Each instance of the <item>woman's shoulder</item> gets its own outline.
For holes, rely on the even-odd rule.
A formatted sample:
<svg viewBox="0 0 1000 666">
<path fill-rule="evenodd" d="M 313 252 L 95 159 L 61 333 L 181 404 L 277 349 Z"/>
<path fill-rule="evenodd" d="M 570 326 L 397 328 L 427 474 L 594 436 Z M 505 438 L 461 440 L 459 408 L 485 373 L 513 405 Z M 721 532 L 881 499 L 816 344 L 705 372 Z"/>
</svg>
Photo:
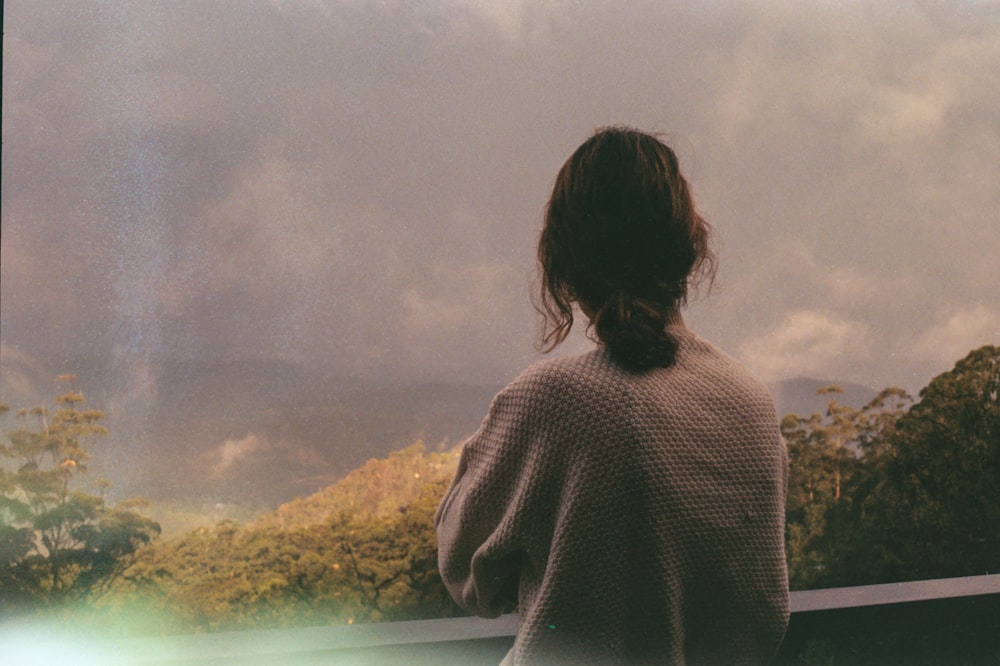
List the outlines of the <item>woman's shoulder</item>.
<svg viewBox="0 0 1000 666">
<path fill-rule="evenodd" d="M 724 374 L 744 382 L 763 388 L 763 384 L 750 371 L 746 366 L 728 353 L 706 340 L 690 332 L 686 335 L 686 344 L 682 345 L 683 349 L 682 360 L 694 369 L 707 374 Z"/>
<path fill-rule="evenodd" d="M 530 365 L 498 394 L 497 398 L 529 404 L 536 409 L 577 410 L 582 406 L 597 404 L 606 404 L 609 399 L 620 399 L 624 391 L 622 371 L 616 367 L 602 346 L 592 351 L 577 355 L 543 359 Z"/>
<path fill-rule="evenodd" d="M 763 382 L 739 361 L 711 343 L 693 334 L 689 334 L 682 344 L 677 360 L 687 378 L 686 383 L 695 385 L 699 389 L 711 394 L 721 403 L 739 403 L 747 407 L 756 406 L 765 414 L 774 412 L 773 398 L 770 391 Z M 692 386 L 685 390 L 694 390 Z"/>
<path fill-rule="evenodd" d="M 592 350 L 581 354 L 544 359 L 537 361 L 526 368 L 510 385 L 528 387 L 535 389 L 548 389 L 571 390 L 584 388 L 592 390 L 606 384 L 616 383 L 622 371 L 613 362 L 602 345 Z"/>
</svg>

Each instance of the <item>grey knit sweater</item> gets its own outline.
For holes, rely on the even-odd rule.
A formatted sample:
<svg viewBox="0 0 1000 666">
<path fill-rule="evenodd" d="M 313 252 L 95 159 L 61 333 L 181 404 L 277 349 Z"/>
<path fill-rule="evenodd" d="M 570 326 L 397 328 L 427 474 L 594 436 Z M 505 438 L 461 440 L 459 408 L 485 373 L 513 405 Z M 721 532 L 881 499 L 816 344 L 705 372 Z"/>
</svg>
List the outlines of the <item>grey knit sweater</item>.
<svg viewBox="0 0 1000 666">
<path fill-rule="evenodd" d="M 455 600 L 471 613 L 491 618 L 518 606 L 520 628 L 509 660 L 516 664 L 761 663 L 773 657 L 788 623 L 788 593 L 783 544 L 787 457 L 771 398 L 765 388 L 730 358 L 675 323 L 671 328 L 681 341 L 674 366 L 633 374 L 615 365 L 603 347 L 581 356 L 550 360 L 532 366 L 497 395 L 480 429 L 465 445 L 454 481 L 436 515 L 440 573 Z"/>
</svg>

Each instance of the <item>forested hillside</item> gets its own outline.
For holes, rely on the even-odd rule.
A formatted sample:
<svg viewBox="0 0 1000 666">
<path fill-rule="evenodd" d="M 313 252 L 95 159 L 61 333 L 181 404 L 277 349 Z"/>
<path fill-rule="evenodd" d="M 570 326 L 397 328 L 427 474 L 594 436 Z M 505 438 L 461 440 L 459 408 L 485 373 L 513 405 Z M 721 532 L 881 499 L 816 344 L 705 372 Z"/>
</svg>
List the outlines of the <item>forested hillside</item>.
<svg viewBox="0 0 1000 666">
<path fill-rule="evenodd" d="M 101 615 L 127 614 L 130 600 L 138 597 L 153 605 L 152 612 L 168 617 L 178 631 L 219 630 L 236 628 L 381 621 L 449 616 L 457 612 L 444 589 L 436 570 L 436 541 L 432 517 L 457 465 L 457 451 L 427 453 L 419 442 L 384 459 L 372 459 L 334 485 L 307 498 L 295 500 L 245 526 L 225 521 L 213 528 L 198 529 L 181 538 L 158 543 L 142 551 L 102 603 Z"/>
<path fill-rule="evenodd" d="M 340 481 L 312 495 L 285 503 L 273 512 L 260 517 L 250 526 L 256 529 L 288 529 L 326 523 L 340 515 L 346 514 L 357 520 L 383 520 L 393 516 L 414 501 L 427 486 L 435 486 L 450 481 L 456 468 L 458 455 L 457 450 L 442 452 L 425 452 L 423 443 L 419 442 L 409 447 L 393 453 L 384 459 L 371 459 Z"/>
</svg>

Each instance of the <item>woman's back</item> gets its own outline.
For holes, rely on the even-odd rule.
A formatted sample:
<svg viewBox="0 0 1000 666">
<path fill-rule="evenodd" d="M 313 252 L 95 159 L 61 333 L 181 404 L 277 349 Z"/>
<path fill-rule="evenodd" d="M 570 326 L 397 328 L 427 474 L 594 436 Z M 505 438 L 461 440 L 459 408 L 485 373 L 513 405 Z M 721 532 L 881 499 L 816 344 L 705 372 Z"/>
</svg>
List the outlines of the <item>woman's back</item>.
<svg viewBox="0 0 1000 666">
<path fill-rule="evenodd" d="M 466 444 L 461 475 L 445 500 L 439 515 L 441 574 L 458 600 L 470 611 L 487 616 L 501 613 L 503 602 L 518 597 L 521 617 L 513 663 L 737 663 L 758 663 L 773 656 L 787 624 L 787 592 L 783 546 L 783 520 L 785 452 L 768 392 L 723 354 L 677 325 L 671 326 L 679 341 L 675 364 L 639 374 L 622 369 L 602 347 L 586 355 L 534 365 L 499 395 L 480 431 Z M 496 525 L 487 538 L 462 539 L 475 525 Z"/>
</svg>

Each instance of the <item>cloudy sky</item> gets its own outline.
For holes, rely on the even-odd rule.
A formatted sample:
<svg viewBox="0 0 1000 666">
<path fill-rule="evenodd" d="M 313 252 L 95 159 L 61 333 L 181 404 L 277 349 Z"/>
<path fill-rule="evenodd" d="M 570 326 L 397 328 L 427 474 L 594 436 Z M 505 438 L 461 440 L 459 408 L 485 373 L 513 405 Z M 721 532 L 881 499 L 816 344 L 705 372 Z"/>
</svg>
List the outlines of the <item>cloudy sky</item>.
<svg viewBox="0 0 1000 666">
<path fill-rule="evenodd" d="M 272 0 L 268 2 L 9 0 L 4 5 L 2 226 L 2 356 L 8 388 L 19 379 L 14 366 L 61 372 L 83 358 L 104 359 L 134 396 L 156 383 L 155 363 L 164 359 L 277 359 L 360 377 L 503 384 L 533 359 L 537 321 L 529 299 L 534 277 L 534 247 L 549 189 L 561 162 L 598 126 L 623 123 L 662 132 L 679 153 L 702 212 L 715 228 L 720 266 L 715 288 L 690 304 L 688 325 L 770 381 L 803 375 L 916 390 L 975 346 L 1000 343 L 1000 187 L 1000 3 L 987 1 L 711 2 Z M 566 349 L 583 349 L 579 336 Z"/>
</svg>

